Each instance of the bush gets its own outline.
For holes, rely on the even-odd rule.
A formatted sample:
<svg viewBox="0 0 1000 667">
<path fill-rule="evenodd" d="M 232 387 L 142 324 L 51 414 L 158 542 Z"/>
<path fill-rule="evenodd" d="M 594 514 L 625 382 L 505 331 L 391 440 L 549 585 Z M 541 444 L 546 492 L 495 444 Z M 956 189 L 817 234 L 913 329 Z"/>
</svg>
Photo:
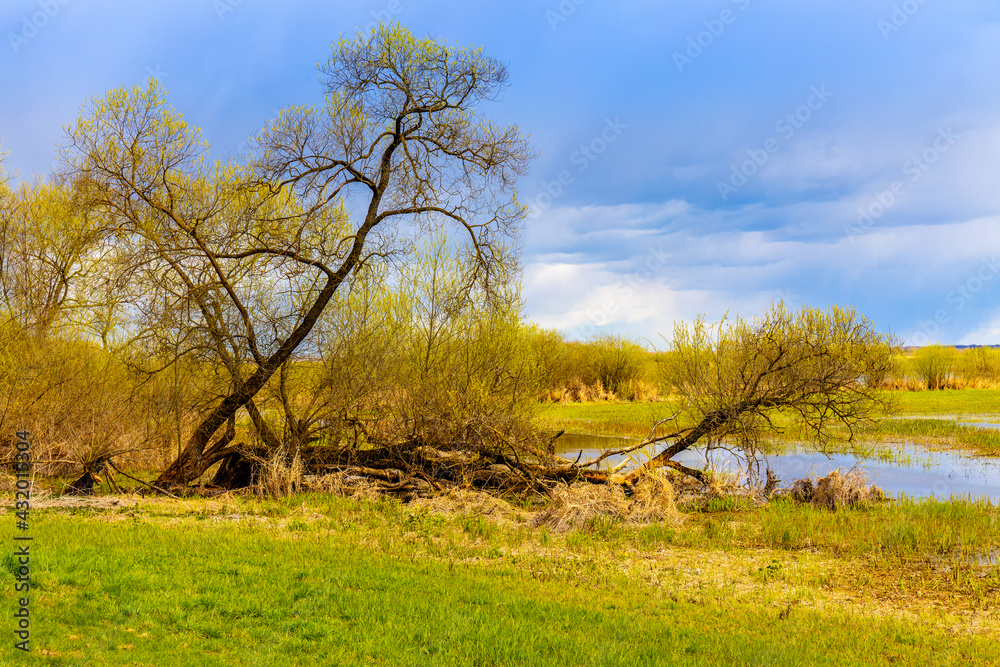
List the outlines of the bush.
<svg viewBox="0 0 1000 667">
<path fill-rule="evenodd" d="M 983 388 L 997 386 L 1000 382 L 1000 349 L 985 347 L 975 347 L 961 351 L 958 357 L 957 371 L 964 387 Z"/>
<path fill-rule="evenodd" d="M 36 468 L 40 474 L 65 474 L 79 472 L 83 463 L 113 452 L 129 453 L 116 461 L 133 465 L 158 464 L 168 437 L 163 431 L 169 428 L 167 408 L 147 399 L 156 397 L 155 385 L 145 384 L 114 356 L 91 343 L 56 338 L 40 340 L 14 334 L 9 326 L 0 336 L 0 431 L 6 440 L 16 431 L 29 430 Z"/>
<path fill-rule="evenodd" d="M 958 358 L 958 352 L 955 348 L 937 344 L 920 348 L 914 352 L 912 359 L 913 363 L 913 370 L 921 385 L 930 390 L 936 390 L 954 387 L 955 372 Z"/>
<path fill-rule="evenodd" d="M 532 348 L 541 365 L 539 376 L 543 389 L 541 399 L 558 402 L 573 401 L 600 401 L 611 400 L 644 401 L 655 400 L 660 392 L 656 383 L 658 358 L 642 345 L 628 338 L 610 335 L 601 336 L 587 342 L 567 342 L 556 332 L 535 329 L 530 338 Z"/>
<path fill-rule="evenodd" d="M 593 355 L 589 364 L 592 375 L 607 391 L 627 400 L 632 400 L 640 389 L 640 385 L 645 379 L 645 373 L 650 357 L 649 352 L 639 344 L 625 338 L 610 335 L 600 337 L 591 343 Z"/>
</svg>

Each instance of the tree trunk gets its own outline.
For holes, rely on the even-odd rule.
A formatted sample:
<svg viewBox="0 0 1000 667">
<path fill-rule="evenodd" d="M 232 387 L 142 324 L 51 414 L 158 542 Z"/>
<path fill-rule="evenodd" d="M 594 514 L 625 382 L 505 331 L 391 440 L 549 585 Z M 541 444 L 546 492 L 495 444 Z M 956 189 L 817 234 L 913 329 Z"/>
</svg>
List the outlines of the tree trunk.
<svg viewBox="0 0 1000 667">
<path fill-rule="evenodd" d="M 651 459 L 643 466 L 626 476 L 626 480 L 633 484 L 644 471 L 658 467 L 667 467 L 695 478 L 703 483 L 707 483 L 707 478 L 704 471 L 687 467 L 673 460 L 673 457 L 695 445 L 701 438 L 714 432 L 735 418 L 732 412 L 717 410 L 704 416 L 702 420 L 690 431 L 680 438 L 672 445 Z M 734 413 L 738 416 L 745 410 L 746 406 L 741 405 L 739 410 Z"/>
<path fill-rule="evenodd" d="M 240 384 L 200 423 L 179 456 L 156 481 L 156 486 L 167 487 L 185 486 L 202 475 L 212 465 L 232 452 L 226 447 L 232 438 L 223 437 L 215 445 L 209 446 L 212 436 L 226 422 L 234 419 L 238 410 L 249 402 L 288 359 L 314 327 L 336 290 L 356 267 L 360 259 L 367 235 L 378 222 L 378 206 L 388 182 L 388 165 L 391 154 L 398 142 L 398 137 L 383 158 L 383 174 L 379 188 L 370 201 L 365 221 L 358 229 L 350 252 L 336 272 L 327 271 L 327 282 L 299 324 L 273 355 L 260 364 L 252 375 Z"/>
<path fill-rule="evenodd" d="M 210 448 L 206 446 L 211 436 L 221 423 L 213 427 L 206 425 L 234 395 L 231 395 L 198 427 L 179 456 L 156 481 L 154 485 L 163 488 L 173 488 L 184 486 L 200 477 L 213 465 L 235 451 L 229 447 L 236 434 L 235 427 L 235 413 L 238 408 L 234 409 L 223 421 L 228 423 L 226 431 Z M 207 433 L 202 441 L 200 437 L 202 433 Z M 213 429 L 210 433 L 205 430 L 210 427 Z"/>
</svg>

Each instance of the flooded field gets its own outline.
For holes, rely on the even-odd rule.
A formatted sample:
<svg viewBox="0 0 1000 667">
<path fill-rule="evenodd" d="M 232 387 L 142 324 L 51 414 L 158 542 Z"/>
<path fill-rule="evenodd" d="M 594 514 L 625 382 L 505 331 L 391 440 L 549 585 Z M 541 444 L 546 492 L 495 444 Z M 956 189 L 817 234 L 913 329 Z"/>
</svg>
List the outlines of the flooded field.
<svg viewBox="0 0 1000 667">
<path fill-rule="evenodd" d="M 873 483 L 893 495 L 904 493 L 913 497 L 946 499 L 950 497 L 986 498 L 1000 504 L 1000 463 L 991 459 L 975 458 L 952 452 L 933 452 L 912 445 L 888 443 L 900 454 L 894 461 L 861 458 L 852 454 L 834 454 L 830 456 L 803 448 L 786 453 L 767 455 L 751 473 L 762 477 L 769 466 L 786 485 L 797 479 L 812 475 L 821 477 L 838 468 L 845 472 L 852 468 L 864 469 Z M 556 453 L 571 460 L 583 461 L 597 456 L 604 450 L 623 447 L 635 441 L 622 438 L 567 434 L 557 440 Z M 680 454 L 675 460 L 690 467 L 703 467 L 707 464 L 718 471 L 747 472 L 746 460 L 724 450 L 714 450 L 708 462 L 704 449 L 692 449 Z M 635 464 L 640 464 L 656 453 L 639 451 L 630 456 Z M 611 466 L 625 461 L 627 457 L 617 456 L 606 460 Z"/>
</svg>

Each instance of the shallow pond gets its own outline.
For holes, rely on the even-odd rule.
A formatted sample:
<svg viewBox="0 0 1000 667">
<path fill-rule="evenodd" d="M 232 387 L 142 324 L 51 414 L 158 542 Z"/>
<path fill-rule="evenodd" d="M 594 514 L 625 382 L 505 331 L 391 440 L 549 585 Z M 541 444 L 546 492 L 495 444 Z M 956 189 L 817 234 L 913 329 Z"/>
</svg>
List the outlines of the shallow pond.
<svg viewBox="0 0 1000 667">
<path fill-rule="evenodd" d="M 959 426 L 964 426 L 980 428 L 1000 429 L 1000 423 L 980 422 L 959 422 Z"/>
<path fill-rule="evenodd" d="M 946 499 L 952 496 L 989 499 L 1000 504 L 1000 463 L 991 459 L 974 458 L 951 452 L 932 452 L 909 445 L 888 443 L 902 453 L 910 455 L 911 462 L 867 460 L 852 454 L 834 454 L 829 457 L 821 453 L 802 449 L 786 453 L 767 455 L 756 472 L 763 478 L 763 472 L 769 466 L 782 481 L 781 486 L 786 486 L 796 479 L 813 475 L 822 476 L 839 467 L 844 473 L 853 467 L 865 470 L 870 480 L 883 490 L 894 495 L 904 493 L 917 498 L 932 497 Z M 602 450 L 624 447 L 634 441 L 622 438 L 566 434 L 556 440 L 556 454 L 574 461 L 579 455 L 581 462 L 598 456 Z M 713 469 L 737 472 L 746 470 L 746 462 L 723 450 L 714 450 L 710 456 Z M 706 463 L 705 450 L 693 449 L 682 453 L 674 459 L 688 467 L 704 467 Z M 634 452 L 632 460 L 640 464 L 659 450 L 648 452 Z M 605 463 L 615 465 L 627 459 L 623 455 L 606 459 Z"/>
</svg>

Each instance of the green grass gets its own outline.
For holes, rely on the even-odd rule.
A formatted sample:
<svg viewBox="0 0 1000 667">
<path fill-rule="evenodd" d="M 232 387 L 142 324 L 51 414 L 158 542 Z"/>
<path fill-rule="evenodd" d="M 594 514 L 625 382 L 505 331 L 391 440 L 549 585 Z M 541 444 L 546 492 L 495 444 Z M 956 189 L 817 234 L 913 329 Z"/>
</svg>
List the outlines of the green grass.
<svg viewBox="0 0 1000 667">
<path fill-rule="evenodd" d="M 901 415 L 1000 415 L 1000 389 L 961 389 L 956 390 L 922 391 L 906 391 L 894 392 Z"/>
<path fill-rule="evenodd" d="M 780 502 L 759 509 L 725 502 L 688 512 L 680 523 L 633 527 L 610 520 L 592 522 L 587 530 L 558 535 L 519 523 L 500 524 L 473 512 L 442 515 L 390 501 L 356 501 L 319 497 L 301 497 L 280 502 L 143 501 L 140 510 L 34 511 L 32 653 L 26 664 L 69 665 L 250 665 L 383 664 L 387 665 L 938 664 L 988 664 L 995 654 L 996 617 L 977 617 L 975 630 L 954 632 L 956 610 L 988 606 L 1000 589 L 1000 567 L 970 568 L 953 559 L 958 546 L 963 554 L 996 547 L 997 510 L 988 504 L 907 502 L 834 512 Z M 874 600 L 903 595 L 906 613 L 870 613 L 823 596 L 837 586 Z M 947 613 L 923 603 L 943 598 L 950 600 Z M 23 660 L 7 643 L 0 661 Z M 7 589 L 6 608 L 13 608 L 13 592 Z"/>
</svg>

